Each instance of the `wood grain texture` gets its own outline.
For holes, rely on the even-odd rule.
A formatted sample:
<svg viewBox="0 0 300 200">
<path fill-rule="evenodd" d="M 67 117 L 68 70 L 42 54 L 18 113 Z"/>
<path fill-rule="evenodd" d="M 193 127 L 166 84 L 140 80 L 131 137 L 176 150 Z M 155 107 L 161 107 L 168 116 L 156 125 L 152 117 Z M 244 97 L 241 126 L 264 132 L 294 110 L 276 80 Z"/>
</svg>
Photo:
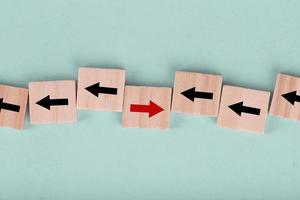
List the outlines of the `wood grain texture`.
<svg viewBox="0 0 300 200">
<path fill-rule="evenodd" d="M 125 82 L 125 70 L 117 69 L 93 68 L 80 68 L 78 76 L 78 83 L 77 106 L 78 109 L 87 110 L 110 111 L 111 112 L 122 112 Z M 117 95 L 103 94 L 99 94 L 98 97 L 89 92 L 85 88 L 90 86 L 99 82 L 101 87 L 108 87 L 117 88 Z"/>
<path fill-rule="evenodd" d="M 172 90 L 171 88 L 163 87 L 156 87 L 134 86 L 125 86 L 124 98 L 123 115 L 123 127 L 147 128 L 167 129 L 170 125 L 170 110 Z M 159 106 L 165 110 L 151 117 L 146 113 L 130 112 L 130 105 L 133 104 L 149 105 L 150 100 L 157 104 Z"/>
<path fill-rule="evenodd" d="M 218 75 L 207 74 L 190 72 L 177 71 L 175 74 L 174 87 L 172 102 L 172 106 L 171 111 L 181 113 L 188 113 L 197 115 L 212 116 L 217 116 L 218 112 L 221 93 L 222 83 L 222 76 Z M 213 99 L 195 98 L 193 102 L 180 93 L 187 90 L 194 87 L 196 91 L 206 92 L 213 93 Z"/>
<path fill-rule="evenodd" d="M 278 116 L 281 117 L 300 121 L 300 102 L 295 102 L 294 105 L 293 105 L 282 96 L 284 94 L 295 91 L 298 96 L 300 96 L 300 77 L 297 77 L 284 74 L 278 74 L 276 83 L 272 100 L 270 111 L 270 115 Z"/>
<path fill-rule="evenodd" d="M 49 81 L 33 82 L 29 83 L 29 100 L 30 116 L 30 120 L 31 124 L 39 124 L 58 123 L 77 122 L 76 99 L 76 84 L 74 80 L 64 80 L 62 81 Z M 67 98 L 68 100 L 68 106 L 51 106 L 51 109 L 49 110 L 41 106 L 36 103 L 48 95 L 50 95 L 50 99 Z"/>
<path fill-rule="evenodd" d="M 266 123 L 266 119 L 268 111 L 268 107 L 270 95 L 270 92 L 250 89 L 232 86 L 224 85 L 223 87 L 221 100 L 219 112 L 217 120 L 217 124 L 222 127 L 237 129 L 247 131 L 251 131 L 259 133 L 263 133 L 265 129 Z M 242 113 L 240 116 L 231 109 L 230 110 L 229 106 L 237 103 L 243 101 L 244 106 L 246 106 L 260 109 L 260 115 L 255 115 L 246 113 Z"/>
<path fill-rule="evenodd" d="M 20 108 L 19 112 L 13 112 L 9 110 L 1 109 L 0 114 L 0 126 L 3 127 L 8 127 L 16 129 L 23 129 L 25 126 L 25 115 L 27 106 L 28 96 L 28 89 L 24 88 L 12 87 L 13 86 L 0 85 L 0 98 L 3 98 L 3 102 L 20 106 Z"/>
</svg>

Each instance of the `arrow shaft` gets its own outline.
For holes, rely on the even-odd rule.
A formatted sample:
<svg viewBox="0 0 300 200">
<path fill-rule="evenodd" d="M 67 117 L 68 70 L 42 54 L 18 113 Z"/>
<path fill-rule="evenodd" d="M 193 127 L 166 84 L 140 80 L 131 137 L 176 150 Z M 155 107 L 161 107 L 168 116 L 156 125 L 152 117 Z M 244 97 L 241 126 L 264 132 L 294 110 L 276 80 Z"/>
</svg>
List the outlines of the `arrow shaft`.
<svg viewBox="0 0 300 200">
<path fill-rule="evenodd" d="M 300 96 L 296 95 L 295 100 L 295 102 L 300 102 Z"/>
<path fill-rule="evenodd" d="M 243 106 L 242 108 L 242 112 L 255 115 L 260 115 L 260 109 L 251 107 Z"/>
<path fill-rule="evenodd" d="M 20 106 L 12 104 L 2 102 L 1 109 L 3 109 L 15 112 L 19 112 L 20 110 Z"/>
<path fill-rule="evenodd" d="M 52 106 L 67 105 L 68 105 L 68 99 L 50 99 L 50 105 Z"/>
<path fill-rule="evenodd" d="M 117 93 L 117 88 L 103 87 L 99 87 L 98 93 L 99 91 L 99 93 L 108 94 L 116 95 Z"/>
<path fill-rule="evenodd" d="M 197 92 L 196 90 L 195 94 L 195 98 L 208 99 L 213 99 L 213 93 L 205 92 Z"/>
<path fill-rule="evenodd" d="M 141 112 L 148 113 L 149 111 L 149 106 L 147 105 L 131 104 L 130 107 L 130 112 Z"/>
</svg>

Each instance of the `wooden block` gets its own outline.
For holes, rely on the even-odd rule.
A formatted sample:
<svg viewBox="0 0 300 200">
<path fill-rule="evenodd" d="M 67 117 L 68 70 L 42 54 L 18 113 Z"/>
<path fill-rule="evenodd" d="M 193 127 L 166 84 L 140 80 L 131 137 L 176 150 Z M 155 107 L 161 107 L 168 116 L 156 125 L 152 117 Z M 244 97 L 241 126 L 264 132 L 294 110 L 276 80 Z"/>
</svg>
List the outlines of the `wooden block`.
<svg viewBox="0 0 300 200">
<path fill-rule="evenodd" d="M 165 129 L 169 128 L 170 120 L 170 111 L 171 97 L 172 89 L 164 87 L 154 87 L 132 86 L 125 86 L 123 113 L 123 127 L 151 128 Z"/>
<path fill-rule="evenodd" d="M 122 112 L 125 81 L 125 70 L 116 69 L 84 68 L 80 68 L 79 70 L 77 102 L 77 108 L 79 109 L 94 110 L 103 111 Z"/>
<path fill-rule="evenodd" d="M 199 115 L 212 116 L 217 116 L 218 112 L 221 93 L 222 83 L 222 76 L 217 75 L 207 74 L 188 72 L 177 71 L 175 75 L 174 87 L 172 103 L 172 107 L 171 111 L 181 113 L 187 113 Z"/>
<path fill-rule="evenodd" d="M 268 112 L 268 105 L 270 96 L 270 92 L 262 91 L 231 86 L 225 85 L 223 88 L 220 107 L 217 122 L 218 126 L 248 131 L 252 131 L 260 133 L 263 133 L 265 128 L 267 112 Z"/>
<path fill-rule="evenodd" d="M 298 77 L 282 74 L 278 74 L 271 105 L 270 112 L 271 115 L 278 116 L 285 118 L 296 120 L 300 121 L 300 77 Z"/>
<path fill-rule="evenodd" d="M 77 121 L 76 104 L 76 86 L 74 80 L 66 80 L 64 81 L 53 81 L 33 82 L 29 83 L 29 98 L 30 116 L 30 120 L 31 124 L 39 124 L 58 123 L 75 122 Z"/>
<path fill-rule="evenodd" d="M 28 89 L 23 88 L 11 87 L 13 86 L 0 85 L 0 126 L 3 127 L 8 127 L 18 129 L 24 129 L 26 108 L 28 99 Z"/>
</svg>

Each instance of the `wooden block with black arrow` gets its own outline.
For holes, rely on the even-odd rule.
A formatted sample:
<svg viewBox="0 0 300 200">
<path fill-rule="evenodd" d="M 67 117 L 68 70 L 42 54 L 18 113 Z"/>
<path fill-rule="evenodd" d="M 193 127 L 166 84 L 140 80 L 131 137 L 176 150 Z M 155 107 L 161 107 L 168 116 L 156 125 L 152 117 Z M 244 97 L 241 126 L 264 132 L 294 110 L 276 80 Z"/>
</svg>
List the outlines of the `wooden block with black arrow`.
<svg viewBox="0 0 300 200">
<path fill-rule="evenodd" d="M 104 68 L 97 68 L 83 67 L 79 69 L 78 76 L 78 83 L 77 104 L 77 108 L 81 110 L 109 111 L 112 112 L 122 112 L 125 81 L 125 70 L 120 69 Z"/>
<path fill-rule="evenodd" d="M 172 112 L 193 114 L 197 115 L 212 116 L 216 117 L 218 113 L 220 98 L 221 94 L 222 80 L 222 76 L 218 75 L 192 72 L 177 71 L 175 74 L 174 87 L 172 102 L 172 106 L 171 110 Z"/>
<path fill-rule="evenodd" d="M 236 129 L 246 131 L 261 133 L 263 133 L 265 129 L 270 95 L 270 92 L 251 89 L 233 86 L 223 85 L 222 95 L 219 112 L 218 116 L 217 121 L 218 126 L 223 127 Z"/>
<path fill-rule="evenodd" d="M 27 106 L 28 96 L 28 89 L 4 85 L 0 85 L 0 126 L 3 127 L 8 127 L 16 129 L 21 129 L 25 128 L 25 114 Z"/>
<path fill-rule="evenodd" d="M 49 81 L 33 82 L 29 83 L 29 100 L 30 116 L 30 120 L 31 124 L 38 124 L 61 123 L 72 123 L 77 121 L 76 98 L 76 86 L 74 80 L 64 80 L 62 81 Z"/>
<path fill-rule="evenodd" d="M 270 115 L 282 117 L 288 119 L 290 119 L 300 121 L 300 77 L 298 77 L 280 73 L 277 76 L 276 84 L 274 90 L 270 111 Z"/>
</svg>

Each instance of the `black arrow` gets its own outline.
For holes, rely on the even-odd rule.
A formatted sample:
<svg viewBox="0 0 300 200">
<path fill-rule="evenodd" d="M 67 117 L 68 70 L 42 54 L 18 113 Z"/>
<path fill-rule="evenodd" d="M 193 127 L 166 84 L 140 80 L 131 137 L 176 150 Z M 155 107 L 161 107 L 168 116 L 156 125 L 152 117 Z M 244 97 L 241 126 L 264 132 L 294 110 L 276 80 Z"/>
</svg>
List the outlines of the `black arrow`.
<svg viewBox="0 0 300 200">
<path fill-rule="evenodd" d="M 68 99 L 65 98 L 61 99 L 50 99 L 50 95 L 46 96 L 46 97 L 42 99 L 35 103 L 37 104 L 49 110 L 50 110 L 51 106 L 57 106 L 68 105 Z"/>
<path fill-rule="evenodd" d="M 19 112 L 20 110 L 20 106 L 18 105 L 11 104 L 3 102 L 3 98 L 1 98 L 0 101 L 0 112 L 2 108 L 3 109 L 15 112 Z"/>
<path fill-rule="evenodd" d="M 300 97 L 298 94 L 297 96 L 297 91 L 293 91 L 282 95 L 282 97 L 284 97 L 287 101 L 293 105 L 294 105 L 295 102 L 300 102 Z"/>
<path fill-rule="evenodd" d="M 105 87 L 101 87 L 99 82 L 97 83 L 96 83 L 92 85 L 85 88 L 88 91 L 97 97 L 99 96 L 99 93 L 106 94 L 117 95 L 117 90 L 118 90 L 117 88 Z"/>
<path fill-rule="evenodd" d="M 207 92 L 196 91 L 194 86 L 193 88 L 191 88 L 180 93 L 184 96 L 194 102 L 195 97 L 196 98 L 207 99 L 213 99 L 213 93 Z"/>
<path fill-rule="evenodd" d="M 240 117 L 242 113 L 246 113 L 256 115 L 260 115 L 260 109 L 251 107 L 248 107 L 243 105 L 243 101 L 240 102 L 235 104 L 230 105 L 229 108 L 239 115 Z"/>
</svg>

